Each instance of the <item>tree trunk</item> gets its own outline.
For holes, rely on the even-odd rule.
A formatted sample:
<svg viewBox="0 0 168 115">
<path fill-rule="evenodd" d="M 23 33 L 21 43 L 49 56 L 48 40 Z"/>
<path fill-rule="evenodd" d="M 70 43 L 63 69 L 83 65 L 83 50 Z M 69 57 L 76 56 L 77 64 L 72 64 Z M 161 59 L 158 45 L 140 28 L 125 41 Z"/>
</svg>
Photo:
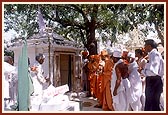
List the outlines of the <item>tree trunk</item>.
<svg viewBox="0 0 168 115">
<path fill-rule="evenodd" d="M 160 38 L 162 46 L 164 47 L 164 37 L 162 33 L 157 24 L 155 24 L 155 28 L 158 34 L 159 39 Z"/>
<path fill-rule="evenodd" d="M 91 21 L 93 22 L 89 23 L 88 29 L 86 34 L 87 36 L 87 48 L 89 52 L 89 55 L 93 55 L 97 54 L 97 41 L 95 37 L 95 21 Z"/>
<path fill-rule="evenodd" d="M 90 16 L 91 16 L 91 21 L 87 23 L 87 26 L 85 27 L 88 27 L 86 31 L 87 43 L 87 48 L 89 52 L 89 55 L 93 55 L 97 54 L 97 41 L 95 37 L 96 22 L 98 10 L 98 5 L 93 5 L 93 11 Z"/>
</svg>

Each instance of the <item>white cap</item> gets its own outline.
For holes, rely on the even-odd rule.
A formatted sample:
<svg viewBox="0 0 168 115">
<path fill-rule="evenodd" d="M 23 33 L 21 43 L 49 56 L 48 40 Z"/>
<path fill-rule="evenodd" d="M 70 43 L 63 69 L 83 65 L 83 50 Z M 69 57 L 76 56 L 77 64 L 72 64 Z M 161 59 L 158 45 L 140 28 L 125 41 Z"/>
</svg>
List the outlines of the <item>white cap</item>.
<svg viewBox="0 0 168 115">
<path fill-rule="evenodd" d="M 113 55 L 113 57 L 117 57 L 121 58 L 122 55 L 121 51 L 117 50 L 114 50 Z"/>
<path fill-rule="evenodd" d="M 127 52 L 129 51 L 125 48 L 121 51 L 123 52 Z"/>
<path fill-rule="evenodd" d="M 131 52 L 129 52 L 128 55 L 128 57 L 135 58 L 135 53 Z"/>
</svg>

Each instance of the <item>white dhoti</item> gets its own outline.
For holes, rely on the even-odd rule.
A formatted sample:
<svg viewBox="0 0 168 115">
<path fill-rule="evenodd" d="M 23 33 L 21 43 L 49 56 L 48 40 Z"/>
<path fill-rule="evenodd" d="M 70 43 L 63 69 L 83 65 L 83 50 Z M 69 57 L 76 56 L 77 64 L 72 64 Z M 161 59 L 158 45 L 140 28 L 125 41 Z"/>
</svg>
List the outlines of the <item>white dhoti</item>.
<svg viewBox="0 0 168 115">
<path fill-rule="evenodd" d="M 126 111 L 127 107 L 126 95 L 125 91 L 123 91 L 119 92 L 116 96 L 113 96 L 113 106 L 115 111 Z"/>
<path fill-rule="evenodd" d="M 33 81 L 34 91 L 33 95 L 42 95 L 43 91 L 43 86 L 38 80 L 36 76 L 35 75 L 32 79 Z"/>
<path fill-rule="evenodd" d="M 128 106 L 127 101 L 126 91 L 125 84 L 126 86 L 128 82 L 123 79 L 121 80 L 120 85 L 117 90 L 117 94 L 115 97 L 113 94 L 114 89 L 116 82 L 117 78 L 115 68 L 117 64 L 123 62 L 120 60 L 116 63 L 115 64 L 113 68 L 113 71 L 111 83 L 111 90 L 113 102 L 113 106 L 115 111 L 127 111 Z"/>
<path fill-rule="evenodd" d="M 142 94 L 142 82 L 140 76 L 140 75 L 137 70 L 137 66 L 136 62 L 134 62 L 130 64 L 129 67 L 130 74 L 129 75 L 129 80 L 131 85 L 130 90 L 130 94 L 129 98 L 130 96 L 129 101 L 128 99 L 130 105 L 134 112 L 135 111 L 140 111 L 142 110 L 142 106 L 140 98 L 141 98 Z"/>
</svg>

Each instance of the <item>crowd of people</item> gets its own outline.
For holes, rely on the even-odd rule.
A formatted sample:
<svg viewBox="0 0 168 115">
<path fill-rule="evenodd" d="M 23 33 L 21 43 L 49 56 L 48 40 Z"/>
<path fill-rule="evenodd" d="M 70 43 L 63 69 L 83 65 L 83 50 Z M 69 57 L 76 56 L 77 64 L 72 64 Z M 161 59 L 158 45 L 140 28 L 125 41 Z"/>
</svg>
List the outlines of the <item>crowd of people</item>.
<svg viewBox="0 0 168 115">
<path fill-rule="evenodd" d="M 83 91 L 89 91 L 88 95 L 98 99 L 98 103 L 95 107 L 101 108 L 105 111 L 158 111 L 163 110 L 164 106 L 160 101 L 160 97 L 163 92 L 164 68 L 164 61 L 161 55 L 157 50 L 157 45 L 154 40 L 150 39 L 145 41 L 144 48 L 137 49 L 133 52 L 129 51 L 126 49 L 121 49 L 123 50 L 116 49 L 112 52 L 106 49 L 102 50 L 100 54 L 95 55 L 91 55 L 86 51 L 82 52 L 83 65 L 83 69 L 82 82 Z M 13 59 L 9 56 L 5 56 L 4 59 L 4 108 L 8 108 L 8 104 L 9 105 L 17 103 L 17 91 L 18 85 L 17 68 L 13 66 Z M 37 96 L 38 95 L 42 95 L 43 91 L 50 83 L 50 79 L 46 76 L 44 76 L 44 71 L 42 67 L 45 57 L 43 54 L 38 54 L 35 58 L 36 61 L 34 65 L 30 67 L 30 62 L 28 58 L 29 67 L 28 70 L 32 84 L 33 90 L 31 95 Z"/>
<path fill-rule="evenodd" d="M 82 51 L 83 61 L 83 74 L 82 81 L 83 91 L 89 91 L 88 96 L 97 97 L 98 103 L 95 107 L 101 108 L 106 111 L 159 111 L 163 110 L 163 105 L 160 101 L 160 97 L 163 92 L 164 61 L 161 55 L 157 50 L 157 45 L 155 41 L 151 39 L 145 41 L 144 48 L 137 49 L 133 52 L 129 51 L 126 49 L 116 49 L 112 52 L 106 49 L 102 50 L 100 54 L 95 55 L 91 55 L 86 51 Z"/>
</svg>

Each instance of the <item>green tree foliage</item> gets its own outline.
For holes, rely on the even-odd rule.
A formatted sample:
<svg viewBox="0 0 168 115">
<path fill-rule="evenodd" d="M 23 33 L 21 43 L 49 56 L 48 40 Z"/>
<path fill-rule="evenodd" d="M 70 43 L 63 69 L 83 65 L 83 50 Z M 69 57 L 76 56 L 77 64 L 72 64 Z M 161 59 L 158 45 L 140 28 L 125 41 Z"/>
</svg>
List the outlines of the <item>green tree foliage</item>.
<svg viewBox="0 0 168 115">
<path fill-rule="evenodd" d="M 37 6 L 36 5 L 24 4 L 5 4 L 4 9 L 4 20 L 5 18 L 4 23 L 5 25 L 4 30 L 5 32 L 11 30 L 9 29 L 13 29 L 19 34 L 23 37 L 28 37 L 32 35 L 34 33 L 38 32 L 38 24 L 36 20 L 37 20 L 36 17 L 36 10 L 35 10 Z"/>
<path fill-rule="evenodd" d="M 46 22 L 46 25 L 53 28 L 55 32 L 63 36 L 68 39 L 72 40 L 77 41 L 77 43 L 81 44 L 89 50 L 90 54 L 97 54 L 97 43 L 98 39 L 95 38 L 95 31 L 98 32 L 103 40 L 110 39 L 112 43 L 117 41 L 116 36 L 118 34 L 126 33 L 130 31 L 139 24 L 142 24 L 147 21 L 151 24 L 155 24 L 156 30 L 160 32 L 160 36 L 164 28 L 164 4 L 5 4 L 4 8 L 5 28 L 4 28 L 6 32 L 12 28 L 22 35 L 29 36 L 33 34 L 38 32 L 38 22 L 37 15 L 38 7 L 40 7 L 43 16 Z"/>
</svg>

